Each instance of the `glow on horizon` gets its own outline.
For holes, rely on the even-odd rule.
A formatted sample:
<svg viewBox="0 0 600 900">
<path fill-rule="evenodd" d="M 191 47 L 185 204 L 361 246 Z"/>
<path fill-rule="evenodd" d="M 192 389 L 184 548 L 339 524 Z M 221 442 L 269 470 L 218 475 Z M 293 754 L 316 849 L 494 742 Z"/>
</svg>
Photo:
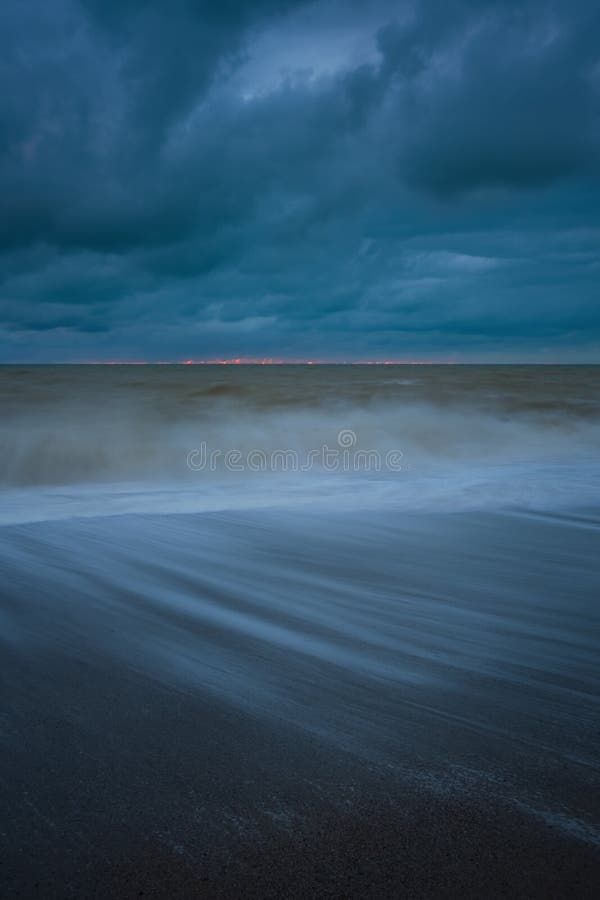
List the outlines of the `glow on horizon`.
<svg viewBox="0 0 600 900">
<path fill-rule="evenodd" d="M 238 357 L 224 359 L 216 358 L 157 361 L 147 360 L 113 360 L 85 361 L 78 364 L 97 365 L 197 365 L 203 366 L 250 365 L 365 365 L 371 366 L 380 365 L 388 366 L 393 365 L 455 365 L 455 360 L 440 359 L 428 360 L 411 359 L 351 360 L 301 359 Z"/>
</svg>

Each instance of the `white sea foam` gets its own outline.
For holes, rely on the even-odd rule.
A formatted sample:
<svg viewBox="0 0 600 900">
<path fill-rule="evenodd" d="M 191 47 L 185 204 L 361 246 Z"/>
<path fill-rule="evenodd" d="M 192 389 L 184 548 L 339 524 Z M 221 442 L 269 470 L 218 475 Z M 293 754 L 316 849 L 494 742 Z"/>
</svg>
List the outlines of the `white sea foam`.
<svg viewBox="0 0 600 900">
<path fill-rule="evenodd" d="M 459 373 L 461 379 L 449 387 L 439 374 L 423 387 L 423 378 L 397 378 L 351 370 L 328 372 L 313 384 L 314 373 L 275 372 L 224 381 L 211 373 L 149 372 L 132 380 L 121 373 L 107 384 L 105 370 L 85 371 L 80 382 L 67 382 L 64 372 L 51 371 L 46 383 L 34 369 L 4 392 L 7 412 L 0 435 L 0 523 L 148 511 L 191 512 L 271 506 L 328 505 L 338 508 L 391 506 L 402 509 L 455 509 L 518 506 L 531 508 L 595 502 L 599 494 L 600 419 L 594 412 L 596 392 L 588 374 L 575 373 L 568 384 L 548 385 L 549 375 L 537 376 L 523 387 L 501 373 L 491 378 L 487 369 Z M 205 464 L 189 466 L 190 454 Z M 489 400 L 490 385 L 497 399 Z"/>
</svg>

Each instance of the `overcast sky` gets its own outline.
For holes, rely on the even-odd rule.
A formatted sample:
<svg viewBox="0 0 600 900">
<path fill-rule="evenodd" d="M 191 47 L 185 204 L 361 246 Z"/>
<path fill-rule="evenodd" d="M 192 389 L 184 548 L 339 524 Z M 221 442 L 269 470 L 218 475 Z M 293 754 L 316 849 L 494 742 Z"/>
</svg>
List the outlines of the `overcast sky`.
<svg viewBox="0 0 600 900">
<path fill-rule="evenodd" d="M 170 360 L 228 358 L 600 361 L 600 6 L 596 0 L 417 0 L 409 2 L 338 0 L 180 0 L 2 0 L 0 19 L 0 361 Z"/>
</svg>

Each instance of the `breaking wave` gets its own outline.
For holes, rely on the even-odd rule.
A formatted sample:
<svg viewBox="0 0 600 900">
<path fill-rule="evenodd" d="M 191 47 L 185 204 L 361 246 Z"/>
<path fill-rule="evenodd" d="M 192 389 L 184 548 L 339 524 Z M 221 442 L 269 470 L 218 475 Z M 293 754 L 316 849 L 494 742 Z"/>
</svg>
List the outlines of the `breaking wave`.
<svg viewBox="0 0 600 900">
<path fill-rule="evenodd" d="M 563 372 L 556 383 L 556 370 L 518 376 L 497 371 L 492 379 L 488 368 L 464 367 L 452 385 L 438 372 L 407 378 L 338 367 L 319 372 L 276 370 L 222 376 L 209 371 L 149 370 L 133 379 L 125 370 L 107 375 L 105 366 L 78 372 L 34 367 L 28 370 L 1 371 L 6 413 L 0 440 L 0 479 L 6 504 L 14 503 L 17 489 L 55 492 L 79 487 L 89 510 L 93 490 L 110 489 L 112 495 L 132 492 L 152 508 L 159 502 L 171 507 L 215 508 L 295 501 L 305 497 L 342 503 L 344 491 L 373 503 L 397 500 L 420 502 L 426 497 L 454 496 L 477 496 L 515 502 L 532 495 L 546 503 L 572 489 L 581 494 L 594 489 L 600 437 L 600 411 L 597 405 L 598 375 L 592 366 Z M 200 449 L 215 465 L 189 466 L 189 458 Z M 325 450 L 337 453 L 338 467 L 325 459 Z M 386 464 L 391 453 L 402 463 L 393 467 Z M 225 460 L 233 453 L 238 463 L 232 469 Z M 276 456 L 283 463 L 274 468 L 269 461 Z M 249 465 L 257 457 L 268 464 Z"/>
</svg>

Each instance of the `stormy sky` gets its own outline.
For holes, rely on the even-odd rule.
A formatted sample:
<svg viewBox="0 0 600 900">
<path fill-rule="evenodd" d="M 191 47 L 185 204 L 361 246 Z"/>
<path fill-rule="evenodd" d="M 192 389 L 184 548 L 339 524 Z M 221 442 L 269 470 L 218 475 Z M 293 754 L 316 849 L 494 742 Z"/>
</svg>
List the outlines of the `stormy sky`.
<svg viewBox="0 0 600 900">
<path fill-rule="evenodd" d="M 407 2 L 334 0 L 171 0 L 167 3 L 118 0 L 2 0 L 0 21 L 0 361 L 176 360 L 225 358 L 600 361 L 600 7 L 596 0 L 411 0 Z"/>
</svg>

